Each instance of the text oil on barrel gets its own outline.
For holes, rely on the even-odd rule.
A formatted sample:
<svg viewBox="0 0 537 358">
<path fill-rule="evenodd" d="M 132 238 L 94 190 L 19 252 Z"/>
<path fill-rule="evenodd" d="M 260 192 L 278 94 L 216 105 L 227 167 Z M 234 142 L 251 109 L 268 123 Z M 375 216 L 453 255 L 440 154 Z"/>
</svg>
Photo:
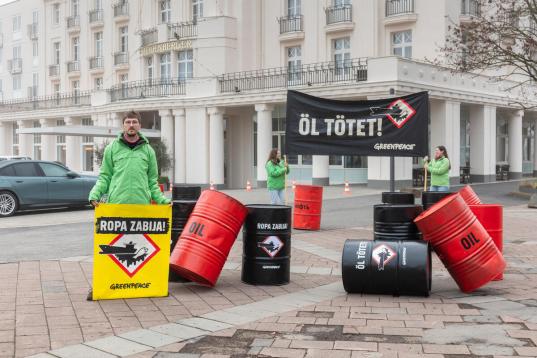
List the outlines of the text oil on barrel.
<svg viewBox="0 0 537 358">
<path fill-rule="evenodd" d="M 295 193 L 293 221 L 293 228 L 307 230 L 319 230 L 320 228 L 322 202 L 323 186 L 302 185 L 296 185 Z"/>
<path fill-rule="evenodd" d="M 247 205 L 248 212 L 243 231 L 243 252 L 241 280 L 246 283 L 257 285 L 281 285 L 289 283 L 290 275 L 291 231 L 291 207 L 280 205 L 258 205 Z"/>
</svg>

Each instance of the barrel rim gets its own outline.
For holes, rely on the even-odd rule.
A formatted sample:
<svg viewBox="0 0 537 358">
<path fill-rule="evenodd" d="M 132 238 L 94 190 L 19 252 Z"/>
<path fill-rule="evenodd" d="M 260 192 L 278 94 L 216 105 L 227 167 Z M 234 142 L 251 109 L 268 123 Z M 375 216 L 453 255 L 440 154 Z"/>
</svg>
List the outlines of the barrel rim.
<svg viewBox="0 0 537 358">
<path fill-rule="evenodd" d="M 447 202 L 456 200 L 461 195 L 457 193 L 453 193 L 450 195 L 448 195 L 437 202 L 435 203 L 426 210 L 425 210 L 413 220 L 417 223 L 417 222 L 425 219 L 434 214 L 440 209 L 447 205 Z"/>
</svg>

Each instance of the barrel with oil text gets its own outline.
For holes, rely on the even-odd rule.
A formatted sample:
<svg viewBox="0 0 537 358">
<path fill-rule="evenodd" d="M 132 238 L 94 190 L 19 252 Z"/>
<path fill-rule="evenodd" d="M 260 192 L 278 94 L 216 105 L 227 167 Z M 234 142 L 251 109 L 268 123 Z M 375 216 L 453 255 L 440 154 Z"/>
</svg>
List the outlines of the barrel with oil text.
<svg viewBox="0 0 537 358">
<path fill-rule="evenodd" d="M 474 205 L 483 203 L 481 201 L 475 192 L 470 185 L 466 185 L 461 189 L 460 189 L 458 193 L 459 193 L 465 202 L 469 205 Z"/>
<path fill-rule="evenodd" d="M 402 204 L 411 205 L 415 203 L 415 198 L 413 193 L 401 192 L 382 192 L 381 196 L 382 200 L 382 203 L 387 204 Z"/>
<path fill-rule="evenodd" d="M 463 292 L 471 292 L 483 286 L 499 275 L 505 269 L 505 262 L 500 252 L 483 226 L 477 219 L 461 196 L 456 193 L 443 199 L 418 216 L 415 221 L 423 236 L 424 240 L 429 241 L 440 259 Z"/>
<path fill-rule="evenodd" d="M 170 254 L 174 249 L 180 236 L 196 204 L 197 200 L 172 200 L 172 216 L 171 239 L 171 245 Z M 170 268 L 169 277 L 170 282 L 184 281 L 184 279 L 182 278 Z"/>
<path fill-rule="evenodd" d="M 289 283 L 290 277 L 291 231 L 291 207 L 282 205 L 266 205 L 257 204 L 247 205 L 248 213 L 243 230 L 243 250 L 241 278 L 243 282 L 255 285 L 283 285 Z"/>
<path fill-rule="evenodd" d="M 407 204 L 391 205 L 393 204 L 381 204 L 377 205 L 374 205 L 374 239 L 389 240 L 417 240 L 421 239 L 421 235 L 414 221 L 414 220 L 422 211 L 421 205 Z"/>
<path fill-rule="evenodd" d="M 295 192 L 293 222 L 293 228 L 307 230 L 319 230 L 320 228 L 323 188 L 322 186 L 304 185 L 296 185 Z"/>
<path fill-rule="evenodd" d="M 364 240 L 346 240 L 343 250 L 342 261 L 342 278 L 345 292 L 352 293 L 387 294 L 397 295 L 428 296 L 431 289 L 431 251 L 428 243 L 424 241 L 402 240 L 397 241 L 377 240 L 372 241 Z"/>
<path fill-rule="evenodd" d="M 231 248 L 247 215 L 247 210 L 245 206 L 235 199 L 221 192 L 209 190 L 204 190 L 200 196 L 170 257 L 170 267 L 182 277 L 206 286 L 214 286 L 217 281 Z"/>
<path fill-rule="evenodd" d="M 435 191 L 423 191 L 421 196 L 422 202 L 423 210 L 427 210 L 428 209 L 436 203 L 441 200 L 447 196 L 451 195 L 454 193 L 447 191 L 443 192 Z"/>
<path fill-rule="evenodd" d="M 478 204 L 474 205 L 469 205 L 470 209 L 483 226 L 490 236 L 496 246 L 500 252 L 503 252 L 503 206 L 496 204 Z M 493 279 L 495 280 L 503 280 L 503 273 L 502 273 Z"/>
</svg>

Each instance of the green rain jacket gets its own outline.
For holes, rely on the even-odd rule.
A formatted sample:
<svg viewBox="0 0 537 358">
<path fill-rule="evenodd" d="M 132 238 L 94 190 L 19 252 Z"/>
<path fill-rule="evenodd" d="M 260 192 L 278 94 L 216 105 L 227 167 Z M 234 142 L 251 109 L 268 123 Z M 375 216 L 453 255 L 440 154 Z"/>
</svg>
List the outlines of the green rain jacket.
<svg viewBox="0 0 537 358">
<path fill-rule="evenodd" d="M 147 138 L 140 133 L 137 133 L 143 142 L 132 149 L 122 141 L 123 132 L 105 148 L 102 164 L 98 180 L 89 195 L 89 201 L 99 201 L 103 195 L 108 194 L 107 202 L 117 204 L 150 204 L 151 200 L 159 204 L 166 204 L 170 202 L 163 194 L 160 190 L 158 183 L 158 172 L 155 152 L 149 144 Z"/>
<path fill-rule="evenodd" d="M 428 170 L 431 174 L 431 186 L 449 186 L 449 174 L 450 164 L 449 159 L 445 157 L 441 157 L 439 160 L 432 159 L 428 166 Z"/>
<path fill-rule="evenodd" d="M 285 168 L 284 161 L 280 160 L 279 164 L 275 164 L 270 160 L 266 162 L 267 178 L 267 188 L 270 190 L 280 190 L 284 189 L 285 185 L 285 174 L 289 172 L 289 167 Z"/>
</svg>

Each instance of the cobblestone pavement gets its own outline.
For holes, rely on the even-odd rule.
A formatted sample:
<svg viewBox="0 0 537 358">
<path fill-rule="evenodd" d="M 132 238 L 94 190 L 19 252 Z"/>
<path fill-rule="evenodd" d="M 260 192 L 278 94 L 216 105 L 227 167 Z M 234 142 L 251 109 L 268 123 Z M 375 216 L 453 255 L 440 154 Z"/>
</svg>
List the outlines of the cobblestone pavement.
<svg viewBox="0 0 537 358">
<path fill-rule="evenodd" d="M 508 266 L 503 281 L 496 281 L 471 294 L 461 293 L 436 257 L 433 263 L 433 289 L 430 297 L 397 297 L 377 295 L 346 294 L 341 285 L 340 258 L 345 239 L 372 239 L 372 229 L 367 227 L 313 232 L 300 232 L 293 235 L 291 284 L 281 286 L 251 286 L 240 282 L 242 241 L 236 241 L 216 287 L 212 289 L 189 283 L 170 283 L 170 297 L 89 302 L 85 300 L 91 278 L 91 257 L 83 257 L 55 260 L 0 264 L 0 357 L 24 356 L 47 357 L 247 357 L 255 356 L 292 357 L 395 357 L 453 358 L 464 357 L 537 357 L 537 211 L 520 206 L 507 208 L 504 213 L 504 253 Z"/>
</svg>

